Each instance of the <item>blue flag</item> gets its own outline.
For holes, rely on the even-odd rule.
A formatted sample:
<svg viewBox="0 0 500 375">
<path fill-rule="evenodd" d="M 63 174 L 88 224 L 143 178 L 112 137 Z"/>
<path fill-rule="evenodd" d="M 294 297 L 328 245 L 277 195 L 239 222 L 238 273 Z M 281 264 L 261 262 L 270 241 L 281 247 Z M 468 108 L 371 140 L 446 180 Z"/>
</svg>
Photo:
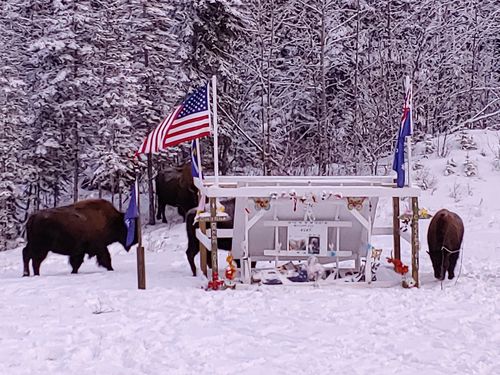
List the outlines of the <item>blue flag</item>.
<svg viewBox="0 0 500 375">
<path fill-rule="evenodd" d="M 136 191 L 136 186 L 137 182 L 135 182 L 131 189 L 129 205 L 124 217 L 127 228 L 126 248 L 130 247 L 133 243 L 135 238 L 136 230 L 136 220 L 139 216 Z"/>
<path fill-rule="evenodd" d="M 200 174 L 198 162 L 198 154 L 196 144 L 197 140 L 193 140 L 191 144 L 191 163 L 192 177 L 195 178 L 200 178 Z"/>
<path fill-rule="evenodd" d="M 400 129 L 398 133 L 398 137 L 395 152 L 393 164 L 393 168 L 397 173 L 397 187 L 403 187 L 405 183 L 405 171 L 404 167 L 405 159 L 404 155 L 405 151 L 405 143 L 406 137 L 412 135 L 412 104 L 411 106 L 412 98 L 412 92 L 411 87 L 409 83 L 409 79 L 407 79 L 405 101 L 401 123 Z"/>
</svg>

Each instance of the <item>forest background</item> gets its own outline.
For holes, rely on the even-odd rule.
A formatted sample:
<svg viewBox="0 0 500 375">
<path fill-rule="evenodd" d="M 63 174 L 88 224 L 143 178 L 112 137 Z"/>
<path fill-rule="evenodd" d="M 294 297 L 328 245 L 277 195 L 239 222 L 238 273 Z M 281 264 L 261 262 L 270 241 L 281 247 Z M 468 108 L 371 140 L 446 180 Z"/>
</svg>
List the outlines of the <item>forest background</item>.
<svg viewBox="0 0 500 375">
<path fill-rule="evenodd" d="M 192 90 L 216 75 L 218 80 L 221 174 L 317 174 L 322 175 L 389 174 L 391 162 L 381 163 L 393 150 L 403 103 L 403 81 L 406 74 L 413 80 L 413 115 L 416 140 L 438 136 L 434 149 L 441 157 L 447 157 L 447 137 L 463 129 L 480 128 L 497 129 L 500 125 L 500 11 L 497 0 L 288 0 L 233 0 L 9 0 L 0 2 L 0 251 L 15 246 L 30 212 L 76 201 L 92 190 L 110 194 L 120 209 L 135 173 L 141 174 L 144 188 L 159 167 L 177 165 L 187 158 L 189 151 L 184 145 L 139 163 L 133 156 L 145 136 Z M 204 168 L 211 170 L 211 139 L 203 139 Z M 497 156 L 500 160 L 500 142 L 496 139 Z"/>
</svg>

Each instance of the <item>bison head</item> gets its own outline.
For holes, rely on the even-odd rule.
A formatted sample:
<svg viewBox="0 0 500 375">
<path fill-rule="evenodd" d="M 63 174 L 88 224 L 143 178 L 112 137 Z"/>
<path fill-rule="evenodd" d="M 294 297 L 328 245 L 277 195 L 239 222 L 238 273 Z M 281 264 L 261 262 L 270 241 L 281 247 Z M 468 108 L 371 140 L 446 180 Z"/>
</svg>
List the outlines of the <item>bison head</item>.
<svg viewBox="0 0 500 375">
<path fill-rule="evenodd" d="M 443 280 L 445 276 L 445 271 L 447 268 L 446 264 L 445 266 L 447 260 L 442 251 L 428 251 L 427 253 L 429 254 L 432 264 L 434 272 L 434 273 L 436 279 Z"/>
</svg>

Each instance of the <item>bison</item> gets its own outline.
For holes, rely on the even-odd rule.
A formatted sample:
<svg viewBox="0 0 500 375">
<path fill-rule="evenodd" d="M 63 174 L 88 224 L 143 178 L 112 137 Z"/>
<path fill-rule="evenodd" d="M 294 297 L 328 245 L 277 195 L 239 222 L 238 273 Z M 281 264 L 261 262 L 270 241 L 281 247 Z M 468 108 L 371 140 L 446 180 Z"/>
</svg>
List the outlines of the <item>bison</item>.
<svg viewBox="0 0 500 375">
<path fill-rule="evenodd" d="M 42 210 L 32 214 L 26 223 L 27 245 L 23 250 L 24 276 L 30 276 L 29 263 L 31 259 L 34 275 L 40 275 L 40 265 L 50 251 L 60 254 L 69 256 L 69 262 L 72 268 L 72 273 L 76 274 L 84 259 L 85 253 L 90 257 L 96 256 L 98 265 L 105 267 L 108 271 L 112 271 L 111 257 L 107 246 L 115 242 L 121 243 L 128 251 L 133 244 L 137 243 L 136 237 L 131 245 L 126 246 L 127 229 L 124 219 L 124 214 L 118 211 L 110 202 L 100 199 L 93 199 L 78 202 L 72 205 Z"/>
<path fill-rule="evenodd" d="M 193 182 L 190 162 L 180 167 L 171 170 L 159 172 L 155 179 L 156 185 L 156 193 L 158 201 L 157 220 L 162 219 L 163 224 L 167 222 L 165 215 L 165 209 L 166 205 L 177 207 L 179 215 L 185 220 L 185 216 L 188 210 L 197 206 L 197 190 Z"/>
<path fill-rule="evenodd" d="M 186 215 L 186 229 L 188 240 L 188 247 L 186 251 L 188 262 L 192 271 L 193 276 L 196 276 L 196 268 L 194 260 L 199 251 L 199 241 L 196 237 L 195 231 L 198 226 L 194 221 L 196 214 L 196 207 L 188 211 Z M 225 211 L 229 216 L 229 220 L 217 223 L 217 227 L 220 229 L 232 229 L 234 224 L 234 219 L 235 199 L 229 199 L 221 203 L 225 206 Z M 228 250 L 229 252 L 232 248 L 232 238 L 218 238 L 217 240 L 219 249 Z M 207 249 L 207 263 L 208 267 L 212 267 L 211 251 Z M 234 259 L 238 268 L 240 267 L 240 259 Z M 255 267 L 256 262 L 251 262 L 251 268 Z M 207 225 L 211 225 L 208 222 Z"/>
<path fill-rule="evenodd" d="M 433 266 L 435 278 L 443 280 L 447 271 L 449 280 L 454 279 L 454 272 L 457 261 L 458 260 L 464 233 L 464 227 L 462 219 L 455 213 L 442 208 L 434 216 L 430 222 L 427 235 L 429 254 Z"/>
</svg>

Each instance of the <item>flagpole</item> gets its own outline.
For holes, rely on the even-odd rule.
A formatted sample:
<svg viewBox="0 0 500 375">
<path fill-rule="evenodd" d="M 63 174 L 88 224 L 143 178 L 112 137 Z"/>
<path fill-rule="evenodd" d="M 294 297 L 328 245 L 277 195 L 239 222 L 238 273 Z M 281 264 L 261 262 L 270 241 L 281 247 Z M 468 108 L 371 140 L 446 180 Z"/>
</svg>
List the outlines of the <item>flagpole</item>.
<svg viewBox="0 0 500 375">
<path fill-rule="evenodd" d="M 213 111 L 213 118 L 214 140 L 214 165 L 215 185 L 218 186 L 219 182 L 219 163 L 218 144 L 218 140 L 217 107 L 217 102 L 216 81 L 216 77 L 214 74 L 212 77 L 212 89 Z"/>
<path fill-rule="evenodd" d="M 203 177 L 201 159 L 201 155 L 200 148 L 199 139 L 197 139 L 195 140 L 196 144 L 197 160 L 199 175 L 200 182 L 201 181 L 203 181 Z"/>
<path fill-rule="evenodd" d="M 144 248 L 142 245 L 142 235 L 140 213 L 140 201 L 138 181 L 137 173 L 136 173 L 134 185 L 135 192 L 135 196 L 137 201 L 137 211 L 138 215 L 136 223 L 136 230 L 138 243 L 137 248 L 137 267 L 138 285 L 138 289 L 146 289 L 145 264 L 145 255 Z"/>
<path fill-rule="evenodd" d="M 407 148 L 408 160 L 407 164 L 408 178 L 408 186 L 411 187 L 412 185 L 411 178 L 412 156 L 412 152 L 411 147 L 412 143 L 412 139 L 411 135 L 413 132 L 412 111 L 413 113 L 412 102 L 412 87 L 410 77 L 406 75 L 405 82 L 405 93 L 408 97 L 408 103 L 410 110 L 409 109 L 410 123 L 410 136 L 407 137 Z"/>
</svg>

